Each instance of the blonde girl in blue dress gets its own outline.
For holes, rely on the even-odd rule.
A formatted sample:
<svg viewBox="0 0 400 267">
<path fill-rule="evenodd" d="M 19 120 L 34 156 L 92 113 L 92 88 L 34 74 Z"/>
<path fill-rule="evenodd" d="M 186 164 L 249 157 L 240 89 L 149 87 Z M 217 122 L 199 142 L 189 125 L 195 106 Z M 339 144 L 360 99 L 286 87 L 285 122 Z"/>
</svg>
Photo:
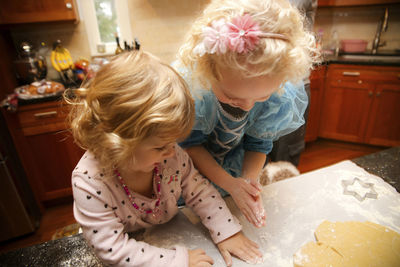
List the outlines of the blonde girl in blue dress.
<svg viewBox="0 0 400 267">
<path fill-rule="evenodd" d="M 202 14 L 194 23 L 187 35 L 185 43 L 180 49 L 178 59 L 173 65 L 188 83 L 195 101 L 196 121 L 190 136 L 180 144 L 190 155 L 199 171 L 216 185 L 223 196 L 230 194 L 246 219 L 257 227 L 265 226 L 266 216 L 260 196 L 261 187 L 257 180 L 258 176 L 266 161 L 266 155 L 271 151 L 274 140 L 297 129 L 304 124 L 303 114 L 307 106 L 308 100 L 303 84 L 303 78 L 308 76 L 313 64 L 318 62 L 314 36 L 304 28 L 304 17 L 286 0 L 214 0 L 207 6 Z"/>
</svg>

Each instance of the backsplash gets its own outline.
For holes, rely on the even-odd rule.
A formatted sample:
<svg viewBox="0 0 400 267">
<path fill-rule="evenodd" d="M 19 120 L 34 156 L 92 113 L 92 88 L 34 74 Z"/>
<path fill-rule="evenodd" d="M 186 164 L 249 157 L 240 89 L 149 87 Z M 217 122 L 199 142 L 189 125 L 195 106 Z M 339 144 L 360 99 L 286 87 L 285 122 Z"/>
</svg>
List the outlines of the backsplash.
<svg viewBox="0 0 400 267">
<path fill-rule="evenodd" d="M 210 0 L 171 0 L 167 1 L 153 0 L 142 1 L 142 0 L 129 1 L 131 25 L 133 34 L 139 38 L 144 49 L 153 53 L 162 59 L 167 62 L 172 62 L 175 58 L 179 48 L 183 41 L 186 33 L 189 29 L 192 23 Z"/>
<path fill-rule="evenodd" d="M 81 20 L 78 24 L 64 23 L 57 24 L 49 23 L 37 24 L 18 26 L 12 29 L 12 35 L 16 48 L 23 41 L 29 41 L 35 48 L 39 48 L 42 41 L 46 44 L 47 52 L 47 58 L 46 62 L 48 67 L 48 72 L 47 79 L 59 79 L 59 75 L 55 69 L 51 66 L 50 59 L 50 52 L 51 52 L 53 43 L 58 39 L 60 39 L 64 47 L 66 47 L 70 52 L 74 61 L 80 57 L 84 57 L 90 59 L 90 52 L 84 21 Z"/>
<path fill-rule="evenodd" d="M 186 32 L 196 17 L 210 0 L 171 0 L 167 1 L 151 0 L 130 0 L 128 2 L 132 33 L 140 40 L 142 49 L 153 53 L 166 62 L 173 62 Z M 372 41 L 375 35 L 379 21 L 384 13 L 384 6 L 365 6 L 363 7 L 328 7 L 318 8 L 314 27 L 315 31 L 322 29 L 324 33 L 323 42 L 328 45 L 333 31 L 337 31 L 340 39 L 362 39 L 368 41 L 367 49 L 371 49 Z M 42 41 L 47 44 L 49 52 L 52 48 L 52 43 L 58 39 L 62 41 L 63 45 L 70 50 L 73 60 L 83 57 L 90 58 L 90 51 L 84 21 L 81 16 L 79 23 L 75 24 L 67 23 L 47 23 L 18 26 L 13 28 L 12 35 L 16 46 L 22 41 L 28 41 L 37 47 Z M 388 44 L 380 50 L 392 50 L 400 48 L 400 5 L 390 5 L 389 10 L 389 17 L 388 30 L 382 34 L 381 39 Z M 48 79 L 58 78 L 58 74 L 51 66 L 48 60 Z"/>
<path fill-rule="evenodd" d="M 384 14 L 385 6 L 364 6 L 362 7 L 352 7 L 318 8 L 315 21 L 314 29 L 317 33 L 321 28 L 323 31 L 323 45 L 325 46 L 330 44 L 332 34 L 335 30 L 338 34 L 339 40 L 348 39 L 361 39 L 368 42 L 367 50 L 372 49 L 372 42 L 375 36 L 379 22 Z M 388 27 L 387 31 L 382 33 L 381 38 L 381 42 L 386 41 L 386 45 L 378 49 L 381 50 L 391 50 L 400 49 L 400 5 L 390 5 L 389 8 Z"/>
<path fill-rule="evenodd" d="M 172 62 L 175 57 L 187 31 L 194 20 L 210 0 L 171 0 L 167 1 L 151 0 L 128 0 L 128 5 L 133 36 L 137 37 L 141 44 L 141 48 L 154 54 L 166 62 Z M 18 26 L 12 29 L 12 35 L 16 46 L 23 41 L 28 41 L 38 48 L 41 42 L 45 42 L 50 50 L 52 49 L 52 43 L 58 39 L 60 39 L 65 47 L 70 51 L 74 61 L 81 57 L 91 58 L 84 20 L 80 13 L 80 20 L 78 24 L 62 23 L 57 24 L 47 23 Z M 51 67 L 48 67 L 48 79 L 58 79 L 58 73 Z M 49 59 L 47 59 L 48 66 L 51 66 Z M 79 1 L 87 1 L 85 0 L 77 0 L 79 8 Z"/>
</svg>

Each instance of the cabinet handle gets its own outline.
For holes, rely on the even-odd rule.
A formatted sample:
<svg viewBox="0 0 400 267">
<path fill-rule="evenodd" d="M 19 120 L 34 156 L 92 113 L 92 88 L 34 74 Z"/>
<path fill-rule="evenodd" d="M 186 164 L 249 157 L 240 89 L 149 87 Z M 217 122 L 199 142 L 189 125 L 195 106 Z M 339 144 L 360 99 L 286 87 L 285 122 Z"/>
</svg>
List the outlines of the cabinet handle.
<svg viewBox="0 0 400 267">
<path fill-rule="evenodd" d="M 51 116 L 55 116 L 57 115 L 57 111 L 50 111 L 48 112 L 36 113 L 33 115 L 37 118 L 47 117 Z"/>
<path fill-rule="evenodd" d="M 345 71 L 341 73 L 343 74 L 341 75 L 346 76 L 360 76 L 360 72 L 349 72 Z"/>
<path fill-rule="evenodd" d="M 362 84 L 362 80 L 358 80 L 358 84 Z"/>
<path fill-rule="evenodd" d="M 72 4 L 70 3 L 66 3 L 67 10 L 68 9 L 72 9 Z"/>
<path fill-rule="evenodd" d="M 379 90 L 376 94 L 377 97 L 380 97 L 381 96 L 381 92 Z"/>
<path fill-rule="evenodd" d="M 368 94 L 369 97 L 372 97 L 373 96 L 373 92 L 371 91 L 369 91 Z"/>
</svg>

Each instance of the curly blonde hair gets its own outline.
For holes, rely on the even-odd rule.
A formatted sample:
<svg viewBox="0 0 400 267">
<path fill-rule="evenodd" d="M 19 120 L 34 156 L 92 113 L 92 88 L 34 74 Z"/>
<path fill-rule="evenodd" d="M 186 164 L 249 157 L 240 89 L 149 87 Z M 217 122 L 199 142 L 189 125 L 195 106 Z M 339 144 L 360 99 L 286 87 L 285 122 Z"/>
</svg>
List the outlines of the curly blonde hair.
<svg viewBox="0 0 400 267">
<path fill-rule="evenodd" d="M 163 63 L 157 58 L 146 52 L 135 51 L 122 53 L 114 58 L 97 72 L 96 76 L 86 84 L 85 89 L 80 89 L 81 96 L 73 99 L 64 95 L 67 102 L 73 105 L 69 118 L 72 133 L 77 144 L 83 148 L 92 152 L 103 167 L 111 167 L 127 160 L 132 160 L 133 151 L 139 142 L 150 136 L 156 136 L 167 141 L 175 141 L 186 136 L 190 133 L 194 120 L 194 103 L 186 84 L 184 80 L 168 65 Z"/>
<path fill-rule="evenodd" d="M 285 0 L 213 0 L 205 9 L 202 14 L 194 23 L 179 51 L 178 57 L 182 63 L 192 69 L 194 76 L 207 83 L 219 82 L 221 78 L 220 70 L 225 67 L 242 74 L 244 78 L 268 75 L 281 75 L 285 81 L 297 82 L 307 77 L 314 63 L 319 63 L 319 53 L 315 45 L 315 39 L 313 34 L 305 29 L 305 19 L 295 7 Z M 255 49 L 246 53 L 237 53 L 229 50 L 222 54 L 211 54 L 207 53 L 201 56 L 193 50 L 202 40 L 203 27 L 210 26 L 212 22 L 221 19 L 230 21 L 234 18 L 248 13 L 257 24 L 258 22 L 261 32 L 285 35 L 289 40 L 284 40 L 276 38 L 262 38 Z"/>
</svg>

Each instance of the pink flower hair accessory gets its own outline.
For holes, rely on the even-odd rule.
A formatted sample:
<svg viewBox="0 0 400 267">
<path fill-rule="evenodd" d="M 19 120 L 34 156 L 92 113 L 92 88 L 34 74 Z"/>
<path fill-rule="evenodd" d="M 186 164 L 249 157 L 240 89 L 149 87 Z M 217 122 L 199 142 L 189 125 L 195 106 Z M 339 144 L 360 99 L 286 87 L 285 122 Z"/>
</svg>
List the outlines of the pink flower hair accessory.
<svg viewBox="0 0 400 267">
<path fill-rule="evenodd" d="M 224 54 L 227 50 L 239 53 L 247 53 L 247 52 L 255 49 L 259 42 L 259 38 L 270 38 L 279 39 L 287 41 L 289 40 L 284 34 L 266 33 L 260 31 L 258 23 L 254 21 L 249 14 L 244 14 L 246 15 L 238 16 L 232 19 L 232 22 L 227 22 L 223 19 L 212 22 L 211 26 L 204 27 L 202 35 L 203 39 L 194 49 L 194 53 L 202 57 L 205 53 L 214 54 Z"/>
<path fill-rule="evenodd" d="M 246 15 L 233 18 L 232 21 L 228 23 L 229 31 L 229 41 L 228 45 L 231 51 L 239 53 L 246 53 L 249 51 L 253 50 L 258 43 L 261 32 L 259 29 L 259 25 L 255 22 L 249 14 L 244 14 Z"/>
<path fill-rule="evenodd" d="M 204 27 L 202 35 L 204 39 L 194 48 L 194 52 L 202 57 L 206 53 L 212 54 L 216 53 L 217 54 L 224 54 L 227 50 L 229 40 L 228 39 L 228 32 L 229 28 L 224 19 L 220 19 L 212 22 L 211 26 Z"/>
</svg>

